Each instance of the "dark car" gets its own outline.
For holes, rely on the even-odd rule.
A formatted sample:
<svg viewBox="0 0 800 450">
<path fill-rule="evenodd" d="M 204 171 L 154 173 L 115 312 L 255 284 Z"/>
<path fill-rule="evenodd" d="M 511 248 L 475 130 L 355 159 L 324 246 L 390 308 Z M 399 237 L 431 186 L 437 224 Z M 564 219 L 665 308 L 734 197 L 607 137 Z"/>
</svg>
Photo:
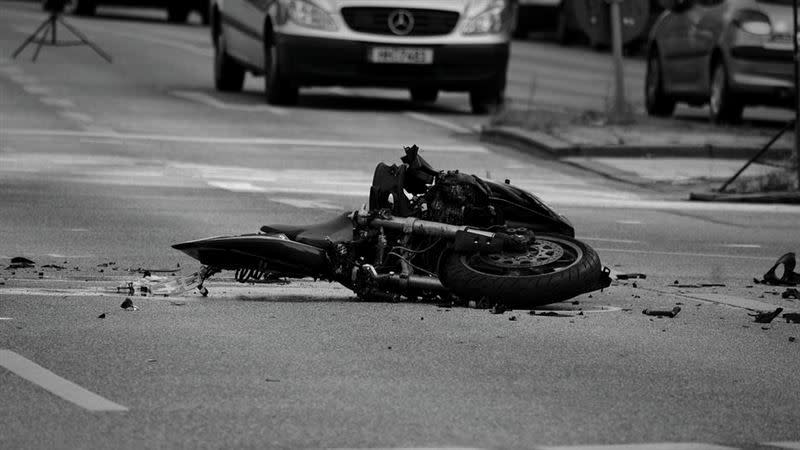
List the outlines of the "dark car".
<svg viewBox="0 0 800 450">
<path fill-rule="evenodd" d="M 733 123 L 739 121 L 746 106 L 761 105 L 792 108 L 795 104 L 795 91 L 793 57 L 793 0 L 663 0 L 668 9 L 655 24 L 649 39 L 645 93 L 646 109 L 651 116 L 668 116 L 673 113 L 677 102 L 685 102 L 692 106 L 709 106 L 711 120 L 717 123 Z"/>
<path fill-rule="evenodd" d="M 203 24 L 208 24 L 209 18 L 209 0 L 67 0 L 65 9 L 67 12 L 79 15 L 91 16 L 95 14 L 97 6 L 105 5 L 139 7 L 147 7 L 162 8 L 166 9 L 168 21 L 175 23 L 187 22 L 190 12 L 196 11 L 200 14 Z M 42 0 L 43 8 L 48 1 L 49 0 Z"/>
</svg>

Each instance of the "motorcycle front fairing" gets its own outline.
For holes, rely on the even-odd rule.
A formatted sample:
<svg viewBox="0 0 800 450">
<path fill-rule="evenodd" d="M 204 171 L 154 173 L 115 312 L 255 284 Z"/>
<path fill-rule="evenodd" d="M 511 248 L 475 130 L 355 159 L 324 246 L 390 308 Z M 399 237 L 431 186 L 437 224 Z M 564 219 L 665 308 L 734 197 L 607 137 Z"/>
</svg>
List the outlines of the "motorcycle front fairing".
<svg viewBox="0 0 800 450">
<path fill-rule="evenodd" d="M 501 211 L 504 219 L 509 227 L 525 227 L 537 232 L 557 233 L 571 237 L 575 236 L 574 228 L 567 218 L 555 212 L 536 196 L 522 189 L 507 183 L 502 184 L 487 180 L 483 180 L 490 188 L 490 201 L 493 206 Z"/>
</svg>

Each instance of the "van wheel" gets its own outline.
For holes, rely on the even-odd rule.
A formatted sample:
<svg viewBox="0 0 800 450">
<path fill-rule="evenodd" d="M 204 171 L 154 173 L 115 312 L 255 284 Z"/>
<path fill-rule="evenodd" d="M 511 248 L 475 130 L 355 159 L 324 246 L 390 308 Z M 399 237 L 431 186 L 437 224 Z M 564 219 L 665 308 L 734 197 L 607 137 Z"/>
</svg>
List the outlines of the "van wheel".
<svg viewBox="0 0 800 450">
<path fill-rule="evenodd" d="M 245 74 L 245 69 L 229 56 L 227 52 L 227 46 L 223 31 L 221 29 L 216 38 L 215 52 L 214 57 L 214 75 L 215 87 L 218 91 L 229 92 L 238 92 L 243 89 Z"/>
<path fill-rule="evenodd" d="M 481 115 L 496 111 L 502 107 L 504 102 L 505 84 L 505 76 L 502 79 L 482 85 L 473 89 L 469 93 L 470 104 L 472 113 Z"/>
<path fill-rule="evenodd" d="M 725 65 L 718 61 L 714 66 L 710 85 L 709 100 L 709 112 L 711 121 L 716 124 L 732 124 L 741 122 L 744 106 L 742 103 L 731 90 Z"/>
<path fill-rule="evenodd" d="M 185 3 L 180 1 L 175 4 L 170 5 L 167 10 L 167 20 L 172 23 L 184 23 L 187 21 L 190 11 L 190 7 Z"/>
<path fill-rule="evenodd" d="M 264 71 L 266 100 L 269 104 L 282 105 L 293 105 L 297 103 L 299 94 L 299 88 L 295 85 L 283 74 L 280 62 L 280 55 L 277 46 L 272 42 L 267 42 L 264 46 L 265 55 L 264 59 L 265 63 Z"/>
<path fill-rule="evenodd" d="M 422 103 L 432 103 L 437 100 L 439 91 L 435 88 L 411 88 L 410 93 L 412 101 Z"/>
<path fill-rule="evenodd" d="M 652 116 L 663 117 L 671 116 L 674 112 L 676 105 L 675 100 L 669 97 L 664 91 L 663 73 L 658 52 L 654 51 L 649 54 L 646 68 L 645 85 L 645 104 L 648 114 Z"/>
</svg>

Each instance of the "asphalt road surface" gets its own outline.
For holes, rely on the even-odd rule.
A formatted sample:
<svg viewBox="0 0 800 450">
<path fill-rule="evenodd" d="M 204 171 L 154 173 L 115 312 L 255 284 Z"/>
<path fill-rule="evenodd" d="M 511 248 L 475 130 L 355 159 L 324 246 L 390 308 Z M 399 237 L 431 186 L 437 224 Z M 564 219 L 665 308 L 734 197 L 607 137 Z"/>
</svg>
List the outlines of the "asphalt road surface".
<svg viewBox="0 0 800 450">
<path fill-rule="evenodd" d="M 670 195 L 615 183 L 561 164 L 479 142 L 476 130 L 488 118 L 470 115 L 466 95 L 448 93 L 433 107 L 408 102 L 407 93 L 368 89 L 316 89 L 303 91 L 298 107 L 278 108 L 263 103 L 260 79 L 249 78 L 242 94 L 214 93 L 207 30 L 197 25 L 169 25 L 154 11 L 102 9 L 96 19 L 67 18 L 115 59 L 109 65 L 87 47 L 43 48 L 35 64 L 29 50 L 15 60 L 9 55 L 44 17 L 34 3 L 1 2 L 0 7 L 0 393 L 0 448 L 104 448 L 491 447 L 514 448 L 633 445 L 625 448 L 800 448 L 800 364 L 798 360 L 800 326 L 779 318 L 769 324 L 753 323 L 753 310 L 798 310 L 797 301 L 780 298 L 783 289 L 754 284 L 782 253 L 797 250 L 800 208 L 780 205 L 695 204 Z M 364 204 L 375 163 L 397 162 L 404 145 L 417 144 L 432 165 L 512 182 L 536 193 L 574 223 L 579 237 L 597 249 L 603 263 L 617 272 L 643 272 L 648 278 L 616 281 L 609 289 L 556 306 L 561 316 L 532 315 L 523 310 L 491 315 L 487 310 L 414 303 L 364 303 L 338 285 L 305 280 L 286 285 L 241 285 L 225 274 L 208 282 L 209 296 L 132 297 L 116 288 L 142 280 L 141 268 L 165 278 L 192 273 L 198 265 L 169 246 L 173 243 L 213 235 L 255 232 L 264 223 L 311 223 Z M 567 107 L 591 108 L 606 95 L 599 83 L 556 83 L 567 74 L 590 80 L 609 66 L 603 54 L 528 41 L 514 43 L 510 95 L 525 102 L 525 81 L 539 76 L 540 93 Z M 682 307 L 675 319 L 642 315 L 644 309 L 669 309 Z M 16 255 L 34 260 L 35 268 L 5 269 Z M 119 308 L 127 296 L 139 310 Z"/>
</svg>

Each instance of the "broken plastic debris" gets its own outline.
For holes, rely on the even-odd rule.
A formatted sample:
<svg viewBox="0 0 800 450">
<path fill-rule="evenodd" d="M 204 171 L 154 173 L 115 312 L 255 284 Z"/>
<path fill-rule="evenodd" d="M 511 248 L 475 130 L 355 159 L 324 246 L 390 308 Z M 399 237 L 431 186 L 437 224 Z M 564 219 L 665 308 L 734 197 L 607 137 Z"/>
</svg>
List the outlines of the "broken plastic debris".
<svg viewBox="0 0 800 450">
<path fill-rule="evenodd" d="M 507 309 L 504 305 L 498 304 L 496 304 L 496 305 L 491 308 L 490 308 L 489 312 L 492 314 L 503 314 Z"/>
<path fill-rule="evenodd" d="M 13 257 L 11 260 L 11 264 L 5 269 L 8 270 L 13 269 L 28 268 L 35 267 L 35 262 L 29 259 L 22 257 Z"/>
<path fill-rule="evenodd" d="M 665 317 L 672 318 L 676 317 L 681 310 L 680 306 L 676 306 L 671 310 L 650 310 L 646 309 L 642 311 L 645 315 L 661 317 Z"/>
<path fill-rule="evenodd" d="M 65 269 L 65 267 L 58 265 L 52 264 L 49 264 L 41 266 L 43 268 L 51 268 L 59 270 L 61 270 Z"/>
<path fill-rule="evenodd" d="M 646 274 L 640 273 L 619 273 L 621 274 L 616 274 L 616 279 L 620 280 L 635 279 L 635 278 L 646 279 Z"/>
<path fill-rule="evenodd" d="M 800 299 L 800 291 L 797 290 L 799 289 L 791 288 L 786 288 L 788 289 L 781 294 L 782 298 L 787 299 Z"/>
<path fill-rule="evenodd" d="M 139 308 L 133 304 L 132 300 L 129 298 L 125 298 L 125 299 L 120 306 L 122 308 L 128 311 L 137 311 Z"/>
<path fill-rule="evenodd" d="M 763 323 L 768 324 L 784 310 L 780 307 L 775 310 L 771 312 L 762 312 L 754 314 L 749 314 L 749 316 L 754 317 L 754 323 Z"/>
<path fill-rule="evenodd" d="M 558 317 L 573 317 L 573 315 L 571 314 L 566 314 L 558 313 L 554 311 L 546 311 L 542 312 L 530 311 L 529 314 L 532 315 L 537 316 Z"/>
<path fill-rule="evenodd" d="M 99 315 L 98 318 L 101 319 L 107 318 L 106 317 L 106 313 L 103 313 Z"/>
<path fill-rule="evenodd" d="M 180 277 L 161 277 L 148 274 L 142 278 L 131 282 L 127 282 L 125 286 L 117 287 L 117 291 L 125 291 L 130 295 L 134 295 L 135 292 L 139 292 L 142 296 L 151 295 L 161 295 L 165 296 L 182 294 L 193 289 L 198 288 L 203 296 L 207 296 L 208 292 L 201 284 L 203 279 L 199 271 L 189 275 Z"/>
<path fill-rule="evenodd" d="M 768 272 L 764 274 L 763 280 L 760 281 L 763 283 L 777 285 L 789 285 L 794 286 L 800 284 L 800 274 L 793 271 L 796 265 L 795 255 L 792 251 L 781 256 Z M 783 267 L 783 272 L 780 278 L 777 277 L 776 270 L 781 264 Z"/>
<path fill-rule="evenodd" d="M 800 323 L 800 313 L 786 313 L 781 316 L 786 320 L 787 323 L 791 322 L 792 323 Z"/>
</svg>

